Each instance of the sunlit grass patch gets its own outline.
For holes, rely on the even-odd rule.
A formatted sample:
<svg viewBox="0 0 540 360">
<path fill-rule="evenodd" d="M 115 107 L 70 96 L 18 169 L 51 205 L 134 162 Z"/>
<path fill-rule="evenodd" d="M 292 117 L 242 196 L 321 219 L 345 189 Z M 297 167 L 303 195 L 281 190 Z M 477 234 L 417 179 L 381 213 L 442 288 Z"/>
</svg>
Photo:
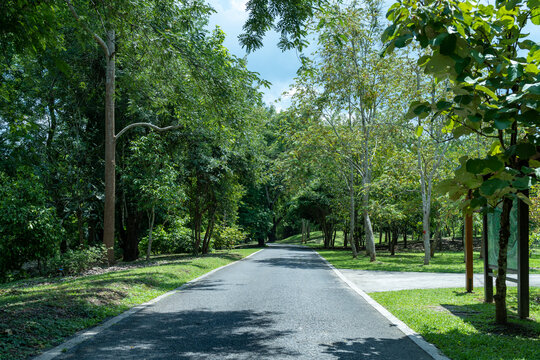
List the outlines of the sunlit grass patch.
<svg viewBox="0 0 540 360">
<path fill-rule="evenodd" d="M 438 289 L 410 290 L 372 293 L 369 295 L 385 307 L 393 314 L 421 335 L 428 341 L 436 345 L 446 355 L 455 360 L 484 359 L 537 359 L 540 353 L 540 288 L 532 288 L 530 297 L 531 307 L 530 319 L 522 320 L 517 317 L 517 297 L 515 288 L 508 288 L 509 326 L 501 326 L 494 324 L 495 310 L 494 304 L 483 304 L 483 288 L 478 288 L 472 293 L 466 293 L 460 288 L 456 289 Z"/>
</svg>

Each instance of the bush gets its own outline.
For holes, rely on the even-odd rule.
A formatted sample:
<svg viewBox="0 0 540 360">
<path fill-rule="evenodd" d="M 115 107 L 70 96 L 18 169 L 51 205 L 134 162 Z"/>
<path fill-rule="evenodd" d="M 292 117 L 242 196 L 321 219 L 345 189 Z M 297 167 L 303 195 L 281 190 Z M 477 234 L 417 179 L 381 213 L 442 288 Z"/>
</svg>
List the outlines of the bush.
<svg viewBox="0 0 540 360">
<path fill-rule="evenodd" d="M 213 249 L 222 249 L 224 248 L 229 249 L 233 248 L 237 244 L 241 243 L 246 239 L 247 234 L 237 227 L 224 226 L 217 229 L 213 238 Z"/>
<path fill-rule="evenodd" d="M 54 275 L 60 273 L 67 275 L 79 274 L 96 266 L 101 266 L 107 263 L 106 249 L 104 245 L 94 246 L 94 247 L 71 250 L 66 251 L 66 253 L 57 255 L 50 260 L 47 265 L 47 273 Z"/>
<path fill-rule="evenodd" d="M 153 239 L 152 244 L 152 254 L 158 254 L 183 253 L 189 253 L 193 251 L 193 243 L 191 237 L 191 230 L 184 226 L 185 222 L 182 218 L 176 218 L 167 229 L 164 225 L 159 225 L 154 228 L 152 235 Z M 142 254 L 146 254 L 148 243 L 148 236 L 146 236 L 139 242 L 139 250 Z"/>
<path fill-rule="evenodd" d="M 54 207 L 50 206 L 49 199 L 38 177 L 25 168 L 18 172 L 16 177 L 9 177 L 0 171 L 0 280 L 6 279 L 8 272 L 20 270 L 24 263 L 49 258 L 57 251 L 63 232 L 60 221 L 56 215 Z"/>
</svg>

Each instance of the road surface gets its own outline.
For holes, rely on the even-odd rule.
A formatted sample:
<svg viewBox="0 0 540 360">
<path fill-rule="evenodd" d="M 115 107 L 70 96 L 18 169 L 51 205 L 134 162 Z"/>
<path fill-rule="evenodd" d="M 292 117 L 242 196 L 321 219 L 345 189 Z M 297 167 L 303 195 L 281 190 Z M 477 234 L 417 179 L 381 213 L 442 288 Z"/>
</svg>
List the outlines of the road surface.
<svg viewBox="0 0 540 360">
<path fill-rule="evenodd" d="M 243 261 L 231 265 L 121 321 L 61 355 L 60 359 L 297 359 L 385 359 L 416 360 L 432 358 L 340 280 L 311 249 L 286 246 L 272 246 Z"/>
</svg>

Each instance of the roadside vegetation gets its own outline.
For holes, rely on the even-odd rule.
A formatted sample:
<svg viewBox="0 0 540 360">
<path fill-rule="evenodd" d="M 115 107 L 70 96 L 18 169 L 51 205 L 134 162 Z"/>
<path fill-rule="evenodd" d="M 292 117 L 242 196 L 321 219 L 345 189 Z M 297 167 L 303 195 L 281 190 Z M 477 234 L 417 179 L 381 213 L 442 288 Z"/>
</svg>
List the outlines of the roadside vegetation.
<svg viewBox="0 0 540 360">
<path fill-rule="evenodd" d="M 240 259 L 258 250 L 257 248 L 249 248 L 218 252 L 200 257 L 194 257 L 186 254 L 158 256 L 149 263 L 143 260 L 119 264 L 113 268 L 95 268 L 88 275 L 48 278 L 36 278 L 0 285 L 0 359 L 5 360 L 25 359 L 58 344 L 78 331 L 94 326 L 107 319 L 174 289 L 214 269 Z"/>
<path fill-rule="evenodd" d="M 486 360 L 499 359 L 503 360 L 518 359 L 536 359 L 540 353 L 540 288 L 532 287 L 530 295 L 530 318 L 525 320 L 520 319 L 517 315 L 517 297 L 515 288 L 508 288 L 508 295 L 509 322 L 507 326 L 496 325 L 493 321 L 494 304 L 487 304 L 483 302 L 483 288 L 476 288 L 473 293 L 465 293 L 462 288 L 452 289 L 437 289 L 407 290 L 391 292 L 377 292 L 368 294 L 385 307 L 393 314 L 422 336 L 429 342 L 437 346 L 445 355 L 454 360 L 467 360 L 471 359 Z"/>
</svg>

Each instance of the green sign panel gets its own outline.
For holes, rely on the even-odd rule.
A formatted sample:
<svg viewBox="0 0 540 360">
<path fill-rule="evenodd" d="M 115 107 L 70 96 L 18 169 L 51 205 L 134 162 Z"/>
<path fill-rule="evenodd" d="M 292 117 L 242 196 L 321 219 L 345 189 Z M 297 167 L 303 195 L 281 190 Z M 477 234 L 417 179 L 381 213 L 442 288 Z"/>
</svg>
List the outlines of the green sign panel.
<svg viewBox="0 0 540 360">
<path fill-rule="evenodd" d="M 495 208 L 493 213 L 489 213 L 487 216 L 488 230 L 488 264 L 491 266 L 497 266 L 499 250 L 499 241 L 500 219 L 502 211 L 502 207 Z M 513 270 L 517 271 L 518 266 L 517 261 L 518 250 L 517 233 L 517 228 L 518 224 L 517 213 L 518 202 L 515 199 L 514 201 L 510 215 L 510 236 L 508 245 L 507 262 L 507 268 Z"/>
</svg>

